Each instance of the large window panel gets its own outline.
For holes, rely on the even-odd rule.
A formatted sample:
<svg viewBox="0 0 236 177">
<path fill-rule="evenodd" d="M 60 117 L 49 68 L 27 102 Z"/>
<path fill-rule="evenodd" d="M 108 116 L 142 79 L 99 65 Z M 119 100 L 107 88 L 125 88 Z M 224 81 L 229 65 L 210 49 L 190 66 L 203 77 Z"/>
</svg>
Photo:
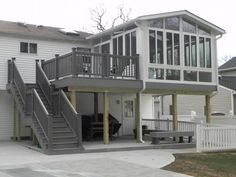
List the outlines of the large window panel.
<svg viewBox="0 0 236 177">
<path fill-rule="evenodd" d="M 136 32 L 134 31 L 135 32 L 131 32 L 131 56 L 135 56 L 137 54 L 136 47 Z"/>
<path fill-rule="evenodd" d="M 153 20 L 149 21 L 149 26 L 152 27 L 159 28 L 163 28 L 163 19 L 155 19 L 157 20 Z"/>
<path fill-rule="evenodd" d="M 186 32 L 192 33 L 196 33 L 196 24 L 193 23 L 185 19 L 183 19 L 183 31 Z"/>
<path fill-rule="evenodd" d="M 201 37 L 199 39 L 199 53 L 200 63 L 200 67 L 205 67 L 205 44 L 204 39 L 205 38 Z"/>
<path fill-rule="evenodd" d="M 155 32 L 154 30 L 150 30 L 149 33 L 149 49 L 150 59 L 150 63 L 156 63 L 156 47 L 155 36 Z"/>
<path fill-rule="evenodd" d="M 113 54 L 116 55 L 118 54 L 117 49 L 117 38 L 114 38 L 113 41 Z"/>
<path fill-rule="evenodd" d="M 125 35 L 125 54 L 126 56 L 130 56 L 130 33 L 129 33 Z"/>
<path fill-rule="evenodd" d="M 118 55 L 123 55 L 123 36 L 119 36 L 121 37 L 118 37 Z"/>
<path fill-rule="evenodd" d="M 184 54 L 185 62 L 185 66 L 190 66 L 190 40 L 189 35 L 184 35 Z"/>
<path fill-rule="evenodd" d="M 191 36 L 191 58 L 192 66 L 195 67 L 197 66 L 197 45 L 196 36 Z"/>
<path fill-rule="evenodd" d="M 149 79 L 164 79 L 164 69 L 154 68 L 149 68 Z"/>
<path fill-rule="evenodd" d="M 167 64 L 172 65 L 173 63 L 172 54 L 173 56 L 172 51 L 173 51 L 172 48 L 172 33 L 167 33 L 166 36 L 167 50 Z"/>
<path fill-rule="evenodd" d="M 180 45 L 179 34 L 174 34 L 174 64 L 176 65 L 180 65 Z"/>
<path fill-rule="evenodd" d="M 201 35 L 208 35 L 209 37 L 210 34 L 210 30 L 209 32 L 206 28 L 205 30 L 204 28 L 199 26 L 198 29 L 198 33 Z"/>
<path fill-rule="evenodd" d="M 187 81 L 197 81 L 197 71 L 184 71 L 184 80 Z"/>
<path fill-rule="evenodd" d="M 165 27 L 166 29 L 175 30 L 179 30 L 179 17 L 168 17 L 170 18 L 165 18 Z"/>
<path fill-rule="evenodd" d="M 206 38 L 206 49 L 205 47 L 206 51 L 206 66 L 207 68 L 211 68 L 211 40 L 212 39 Z"/>
<path fill-rule="evenodd" d="M 166 71 L 166 80 L 180 80 L 180 70 L 176 70 L 168 69 Z"/>
<path fill-rule="evenodd" d="M 163 64 L 163 32 L 157 31 L 157 63 L 159 64 Z"/>
<path fill-rule="evenodd" d="M 210 72 L 199 72 L 199 81 L 202 82 L 212 82 L 212 73 Z"/>
</svg>

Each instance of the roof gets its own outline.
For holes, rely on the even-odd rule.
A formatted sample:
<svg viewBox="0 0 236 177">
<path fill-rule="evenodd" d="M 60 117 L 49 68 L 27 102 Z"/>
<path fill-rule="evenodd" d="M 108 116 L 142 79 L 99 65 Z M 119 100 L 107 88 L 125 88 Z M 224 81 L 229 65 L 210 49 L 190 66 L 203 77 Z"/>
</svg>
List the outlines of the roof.
<svg viewBox="0 0 236 177">
<path fill-rule="evenodd" d="M 219 69 L 219 71 L 229 70 L 236 69 L 236 57 L 234 57 L 232 58 L 225 63 L 221 65 L 218 69 Z"/>
<path fill-rule="evenodd" d="M 236 77 L 230 76 L 223 76 L 219 77 L 219 84 L 223 86 L 231 89 L 236 91 Z"/>
<path fill-rule="evenodd" d="M 135 25 L 140 21 L 155 19 L 160 18 L 175 16 L 183 16 L 198 22 L 199 23 L 204 26 L 206 26 L 211 29 L 214 33 L 214 34 L 219 35 L 226 33 L 227 32 L 223 29 L 217 26 L 190 12 L 186 10 L 180 10 L 182 11 L 177 11 L 164 13 L 154 14 L 142 16 L 140 16 L 127 22 L 104 31 L 87 37 L 87 39 L 92 39 L 97 38 L 102 36 L 116 31 L 121 30 L 130 26 Z"/>
<path fill-rule="evenodd" d="M 68 33 L 61 31 L 63 28 L 52 27 L 39 25 L 28 24 L 17 22 L 1 21 L 0 19 L 0 33 L 4 34 L 15 35 L 19 36 L 30 37 L 57 40 L 63 40 L 67 41 L 76 42 L 85 41 L 88 36 L 92 34 L 80 31 L 75 31 L 78 33 L 71 34 L 73 33 Z"/>
</svg>

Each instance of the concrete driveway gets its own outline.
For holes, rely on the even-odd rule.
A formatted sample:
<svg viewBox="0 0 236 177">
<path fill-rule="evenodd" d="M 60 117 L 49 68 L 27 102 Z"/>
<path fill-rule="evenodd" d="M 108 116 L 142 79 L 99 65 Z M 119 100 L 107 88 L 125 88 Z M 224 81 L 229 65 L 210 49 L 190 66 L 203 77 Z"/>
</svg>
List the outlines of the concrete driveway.
<svg viewBox="0 0 236 177">
<path fill-rule="evenodd" d="M 49 156 L 29 149 L 19 144 L 12 142 L 0 142 L 0 177 L 133 177 L 181 177 L 185 177 L 188 175 L 184 175 L 162 170 L 160 168 L 174 161 L 174 156 L 172 155 L 171 150 L 149 150 L 129 151 L 115 152 L 95 153 L 60 155 Z"/>
</svg>

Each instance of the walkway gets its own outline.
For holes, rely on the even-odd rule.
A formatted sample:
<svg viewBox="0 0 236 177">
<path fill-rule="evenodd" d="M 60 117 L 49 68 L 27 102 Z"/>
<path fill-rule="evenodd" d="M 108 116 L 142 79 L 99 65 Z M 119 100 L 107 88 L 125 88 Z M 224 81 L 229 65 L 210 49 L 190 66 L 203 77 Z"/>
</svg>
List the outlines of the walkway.
<svg viewBox="0 0 236 177">
<path fill-rule="evenodd" d="M 76 154 L 48 156 L 26 148 L 14 142 L 0 142 L 0 176 L 3 177 L 74 177 L 133 177 L 131 176 L 140 177 L 188 177 L 184 175 L 162 170 L 160 168 L 174 161 L 174 158 L 170 151 L 166 150 L 150 150 L 128 151 L 117 152 L 95 153 Z M 179 150 L 175 150 L 176 153 Z"/>
</svg>

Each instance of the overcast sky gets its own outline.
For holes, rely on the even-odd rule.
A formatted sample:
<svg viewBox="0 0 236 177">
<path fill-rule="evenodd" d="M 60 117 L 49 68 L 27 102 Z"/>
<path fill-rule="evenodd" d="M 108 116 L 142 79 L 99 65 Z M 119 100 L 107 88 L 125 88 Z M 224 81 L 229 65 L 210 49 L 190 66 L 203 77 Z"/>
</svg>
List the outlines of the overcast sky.
<svg viewBox="0 0 236 177">
<path fill-rule="evenodd" d="M 235 43 L 236 39 L 236 17 L 234 13 L 235 9 L 235 1 L 231 0 L 218 1 L 218 0 L 165 0 L 1 0 L 0 13 L 0 20 L 23 22 L 34 24 L 68 28 L 80 30 L 82 29 L 87 30 L 94 30 L 92 21 L 90 15 L 90 10 L 95 8 L 96 6 L 103 5 L 107 10 L 107 19 L 114 17 L 117 13 L 117 7 L 123 4 L 126 9 L 132 8 L 130 18 L 135 18 L 138 16 L 173 11 L 183 10 L 185 9 L 201 17 L 226 30 L 227 33 L 218 41 L 218 59 L 221 59 L 225 56 L 236 56 L 236 47 Z"/>
</svg>

